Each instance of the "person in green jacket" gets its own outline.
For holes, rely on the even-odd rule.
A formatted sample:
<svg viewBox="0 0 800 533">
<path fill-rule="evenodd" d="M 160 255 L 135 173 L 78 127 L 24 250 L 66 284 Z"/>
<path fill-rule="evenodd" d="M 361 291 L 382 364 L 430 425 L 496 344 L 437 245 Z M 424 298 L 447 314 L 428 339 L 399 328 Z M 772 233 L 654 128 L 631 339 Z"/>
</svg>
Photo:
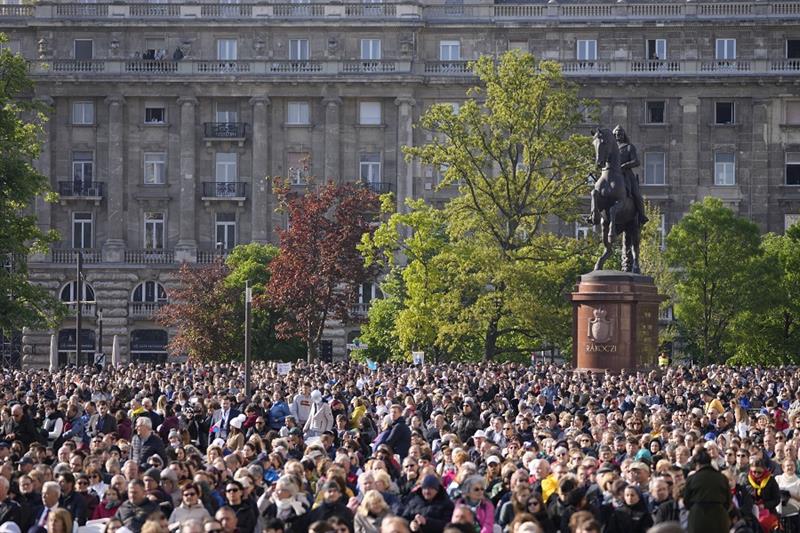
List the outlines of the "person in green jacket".
<svg viewBox="0 0 800 533">
<path fill-rule="evenodd" d="M 705 449 L 701 449 L 694 455 L 693 460 L 696 470 L 687 480 L 684 492 L 684 498 L 685 506 L 689 509 L 688 528 L 688 533 L 707 533 L 713 531 L 727 531 L 731 528 L 728 512 L 731 502 L 731 493 L 729 483 L 726 477 L 711 466 L 711 457 Z"/>
</svg>

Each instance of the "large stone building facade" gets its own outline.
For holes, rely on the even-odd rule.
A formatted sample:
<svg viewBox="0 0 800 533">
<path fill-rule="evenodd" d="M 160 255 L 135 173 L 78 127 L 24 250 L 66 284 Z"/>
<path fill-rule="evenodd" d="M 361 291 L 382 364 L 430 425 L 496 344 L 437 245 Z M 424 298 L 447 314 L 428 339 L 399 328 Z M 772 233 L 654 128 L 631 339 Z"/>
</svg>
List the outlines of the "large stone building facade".
<svg viewBox="0 0 800 533">
<path fill-rule="evenodd" d="M 602 125 L 623 124 L 638 147 L 642 164 L 639 173 L 644 195 L 663 209 L 662 231 L 680 219 L 692 202 L 715 195 L 766 231 L 782 232 L 800 213 L 800 2 L 763 0 L 735 2 L 599 2 L 497 3 L 343 2 L 253 3 L 72 3 L 0 4 L 0 30 L 9 36 L 8 46 L 28 59 L 38 98 L 48 106 L 50 118 L 38 167 L 61 195 L 58 204 L 36 203 L 40 226 L 59 231 L 63 239 L 47 254 L 28 257 L 32 280 L 53 290 L 65 302 L 83 301 L 82 350 L 92 353 L 99 342 L 101 312 L 103 352 L 109 353 L 116 334 L 123 360 L 161 359 L 169 333 L 152 320 L 153 312 L 166 302 L 180 262 L 207 263 L 239 242 L 276 242 L 276 231 L 287 223 L 275 210 L 269 176 L 288 176 L 301 191 L 307 176 L 362 182 L 380 192 L 393 191 L 400 206 L 407 197 L 421 197 L 441 205 L 454 191 L 437 189 L 438 170 L 404 162 L 400 147 L 430 140 L 414 123 L 430 104 L 448 102 L 457 106 L 473 82 L 466 61 L 515 48 L 562 62 L 565 74 L 581 84 L 582 95 L 598 100 Z M 47 365 L 51 334 L 55 334 L 63 363 L 76 347 L 74 318 L 57 331 L 26 331 L 22 337 L 24 365 Z M 336 327 L 325 333 L 339 354 L 356 329 Z M 76 296 L 75 252 L 82 251 L 86 289 Z M 365 311 L 376 288 L 364 286 L 359 310 Z M 589 228 L 562 228 L 579 236 Z"/>
</svg>

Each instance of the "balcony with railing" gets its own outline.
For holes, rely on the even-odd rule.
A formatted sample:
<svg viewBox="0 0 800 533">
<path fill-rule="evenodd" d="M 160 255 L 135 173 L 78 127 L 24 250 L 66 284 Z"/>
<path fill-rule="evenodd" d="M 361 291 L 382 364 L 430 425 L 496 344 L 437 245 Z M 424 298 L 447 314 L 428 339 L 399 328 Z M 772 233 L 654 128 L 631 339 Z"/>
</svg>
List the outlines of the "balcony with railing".
<svg viewBox="0 0 800 533">
<path fill-rule="evenodd" d="M 458 75 L 462 76 L 467 75 L 472 75 L 472 72 L 469 66 L 469 61 L 465 60 L 452 60 L 450 61 L 426 61 L 424 67 L 425 74 L 448 75 Z"/>
<path fill-rule="evenodd" d="M 361 185 L 366 188 L 377 194 L 384 194 L 393 192 L 394 184 L 390 182 L 380 182 L 362 181 Z"/>
<path fill-rule="evenodd" d="M 161 249 L 139 249 L 137 250 L 129 249 L 125 251 L 124 258 L 126 263 L 155 265 L 162 264 L 171 264 L 175 262 L 174 251 Z"/>
<path fill-rule="evenodd" d="M 153 318 L 160 309 L 169 303 L 165 301 L 160 301 L 156 302 L 129 302 L 129 318 L 138 319 L 148 320 Z"/>
<path fill-rule="evenodd" d="M 415 23 L 419 21 L 456 20 L 463 23 L 484 24 L 488 22 L 510 20 L 552 22 L 627 22 L 633 20 L 671 21 L 776 20 L 786 21 L 800 18 L 800 2 L 783 0 L 715 1 L 689 2 L 675 0 L 658 2 L 615 2 L 607 0 L 595 3 L 580 3 L 554 2 L 530 4 L 500 3 L 496 4 L 437 4 L 424 6 L 410 1 L 369 3 L 358 2 L 342 3 L 332 1 L 320 3 L 247 3 L 221 4 L 209 1 L 164 3 L 121 3 L 105 2 L 93 3 L 40 1 L 33 5 L 0 5 L 0 17 L 68 20 L 125 19 L 238 20 L 251 25 L 254 20 L 283 19 L 313 19 L 330 20 L 338 24 L 369 19 L 398 20 Z"/>
<path fill-rule="evenodd" d="M 229 201 L 238 202 L 241 207 L 247 197 L 247 182 L 202 182 L 202 200 L 208 205 L 213 201 Z"/>
<path fill-rule="evenodd" d="M 208 147 L 212 142 L 221 141 L 237 142 L 239 146 L 243 146 L 246 138 L 247 123 L 239 122 L 208 122 L 204 124 L 204 139 Z"/>
<path fill-rule="evenodd" d="M 225 260 L 229 254 L 229 250 L 219 249 L 212 250 L 197 250 L 197 264 L 211 264 L 219 260 Z"/>
<path fill-rule="evenodd" d="M 370 306 L 370 302 L 359 302 L 352 305 L 349 310 L 349 314 L 354 318 L 363 319 L 367 317 Z"/>
<path fill-rule="evenodd" d="M 85 301 L 80 304 L 81 310 L 81 315 L 88 318 L 90 317 L 94 317 L 96 312 L 96 302 L 85 302 Z M 73 301 L 74 302 L 63 302 L 65 305 L 70 316 L 77 316 L 78 303 Z"/>
<path fill-rule="evenodd" d="M 95 202 L 95 204 L 99 204 L 104 195 L 104 182 L 86 181 L 58 181 L 58 189 L 59 195 L 62 202 L 68 200 L 86 200 Z"/>
<path fill-rule="evenodd" d="M 76 264 L 77 258 L 76 256 L 79 251 L 82 255 L 82 262 L 85 264 L 92 264 L 102 262 L 102 254 L 100 250 L 87 248 L 78 249 L 72 248 L 53 248 L 51 251 L 51 262 L 58 264 Z"/>
</svg>

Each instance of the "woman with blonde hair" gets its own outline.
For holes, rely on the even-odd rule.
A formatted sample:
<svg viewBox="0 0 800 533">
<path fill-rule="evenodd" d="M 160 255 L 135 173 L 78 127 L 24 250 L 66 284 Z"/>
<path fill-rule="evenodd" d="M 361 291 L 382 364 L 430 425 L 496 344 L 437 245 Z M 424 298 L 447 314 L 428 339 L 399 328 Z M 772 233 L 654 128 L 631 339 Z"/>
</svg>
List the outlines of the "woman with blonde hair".
<svg viewBox="0 0 800 533">
<path fill-rule="evenodd" d="M 380 492 L 376 490 L 369 490 L 365 494 L 361 504 L 358 508 L 354 521 L 354 529 L 355 533 L 379 533 L 383 519 L 391 514 L 389 507 Z"/>
<path fill-rule="evenodd" d="M 68 510 L 61 508 L 57 508 L 48 515 L 47 524 L 47 533 L 72 533 L 73 529 L 73 518 Z"/>
</svg>

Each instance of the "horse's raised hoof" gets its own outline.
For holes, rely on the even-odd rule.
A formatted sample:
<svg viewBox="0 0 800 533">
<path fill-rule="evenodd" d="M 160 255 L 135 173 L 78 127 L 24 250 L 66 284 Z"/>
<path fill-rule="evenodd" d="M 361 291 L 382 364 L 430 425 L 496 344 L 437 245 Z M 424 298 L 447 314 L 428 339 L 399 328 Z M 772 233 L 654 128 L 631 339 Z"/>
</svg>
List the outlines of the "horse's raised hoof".
<svg viewBox="0 0 800 533">
<path fill-rule="evenodd" d="M 590 225 L 595 225 L 599 224 L 599 219 L 600 218 L 595 215 L 591 214 L 585 217 L 585 222 Z"/>
</svg>

